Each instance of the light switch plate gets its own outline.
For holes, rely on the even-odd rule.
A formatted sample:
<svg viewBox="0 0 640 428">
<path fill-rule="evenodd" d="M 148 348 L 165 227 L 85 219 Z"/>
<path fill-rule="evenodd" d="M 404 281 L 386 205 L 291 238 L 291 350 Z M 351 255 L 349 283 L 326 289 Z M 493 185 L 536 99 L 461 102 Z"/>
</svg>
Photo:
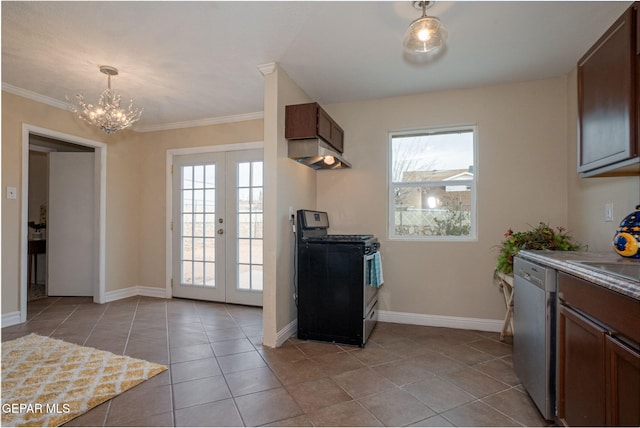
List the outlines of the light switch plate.
<svg viewBox="0 0 640 428">
<path fill-rule="evenodd" d="M 7 187 L 7 199 L 13 199 L 13 200 L 17 199 L 17 191 L 16 187 Z"/>
<path fill-rule="evenodd" d="M 613 220 L 613 203 L 606 203 L 605 206 L 605 210 L 604 221 L 607 222 L 612 222 Z"/>
</svg>

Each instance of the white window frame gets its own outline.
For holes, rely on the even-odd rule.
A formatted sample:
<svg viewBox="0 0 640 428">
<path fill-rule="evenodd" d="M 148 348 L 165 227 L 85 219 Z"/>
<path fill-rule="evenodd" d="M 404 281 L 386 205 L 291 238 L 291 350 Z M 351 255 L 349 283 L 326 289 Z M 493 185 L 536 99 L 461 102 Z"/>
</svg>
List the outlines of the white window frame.
<svg viewBox="0 0 640 428">
<path fill-rule="evenodd" d="M 477 193 L 476 191 L 478 183 L 478 128 L 476 124 L 464 125 L 445 127 L 422 128 L 418 129 L 401 131 L 391 131 L 388 135 L 388 206 L 387 213 L 388 221 L 387 236 L 389 240 L 400 241 L 425 241 L 432 242 L 436 241 L 457 242 L 475 242 L 478 240 L 477 233 Z M 458 132 L 461 131 L 469 131 L 473 132 L 473 179 L 468 181 L 457 181 L 456 184 L 462 184 L 470 186 L 470 201 L 471 205 L 470 212 L 470 235 L 460 236 L 451 235 L 447 236 L 424 236 L 398 235 L 395 231 L 395 198 L 393 189 L 399 185 L 393 182 L 393 146 L 392 142 L 394 137 L 398 137 L 412 135 L 425 135 Z M 451 184 L 451 181 L 410 182 L 402 183 L 400 187 L 412 187 L 424 185 L 434 186 Z"/>
</svg>

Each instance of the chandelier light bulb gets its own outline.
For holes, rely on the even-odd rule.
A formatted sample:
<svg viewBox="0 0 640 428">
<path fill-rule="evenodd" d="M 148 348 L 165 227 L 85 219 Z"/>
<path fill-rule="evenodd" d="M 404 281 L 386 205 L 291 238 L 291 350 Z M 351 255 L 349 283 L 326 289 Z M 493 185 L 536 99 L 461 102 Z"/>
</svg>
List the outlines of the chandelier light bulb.
<svg viewBox="0 0 640 428">
<path fill-rule="evenodd" d="M 428 30 L 426 29 L 421 29 L 418 33 L 418 39 L 423 42 L 428 40 L 430 38 L 430 34 Z"/>
</svg>

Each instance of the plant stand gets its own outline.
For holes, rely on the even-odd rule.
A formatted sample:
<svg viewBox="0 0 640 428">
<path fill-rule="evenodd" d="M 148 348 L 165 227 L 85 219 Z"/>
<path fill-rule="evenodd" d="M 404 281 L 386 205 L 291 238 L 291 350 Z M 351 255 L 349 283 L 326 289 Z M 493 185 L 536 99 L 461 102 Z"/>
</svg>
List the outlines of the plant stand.
<svg viewBox="0 0 640 428">
<path fill-rule="evenodd" d="M 512 275 L 508 275 L 497 271 L 494 277 L 497 281 L 498 285 L 504 296 L 506 311 L 503 326 L 500 335 L 500 340 L 504 341 L 505 335 L 513 335 L 514 331 L 513 319 L 512 317 L 513 313 L 514 285 L 514 279 Z"/>
</svg>

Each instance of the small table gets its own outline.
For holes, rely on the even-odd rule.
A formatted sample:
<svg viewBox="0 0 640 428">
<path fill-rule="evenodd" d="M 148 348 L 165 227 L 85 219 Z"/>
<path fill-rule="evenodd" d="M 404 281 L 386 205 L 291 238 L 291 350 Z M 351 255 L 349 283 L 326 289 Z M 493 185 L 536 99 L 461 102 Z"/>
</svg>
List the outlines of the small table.
<svg viewBox="0 0 640 428">
<path fill-rule="evenodd" d="M 46 253 L 46 240 L 29 240 L 28 243 L 28 286 L 31 287 L 31 281 L 32 265 L 33 267 L 35 281 L 37 281 L 37 272 L 38 270 L 37 255 Z"/>
<path fill-rule="evenodd" d="M 513 311 L 514 287 L 513 276 L 499 272 L 496 272 L 495 277 L 498 281 L 498 285 L 502 291 L 505 299 L 506 312 L 503 325 L 500 336 L 500 341 L 504 340 L 505 335 L 513 335 L 514 331 L 513 318 L 512 319 Z"/>
</svg>

